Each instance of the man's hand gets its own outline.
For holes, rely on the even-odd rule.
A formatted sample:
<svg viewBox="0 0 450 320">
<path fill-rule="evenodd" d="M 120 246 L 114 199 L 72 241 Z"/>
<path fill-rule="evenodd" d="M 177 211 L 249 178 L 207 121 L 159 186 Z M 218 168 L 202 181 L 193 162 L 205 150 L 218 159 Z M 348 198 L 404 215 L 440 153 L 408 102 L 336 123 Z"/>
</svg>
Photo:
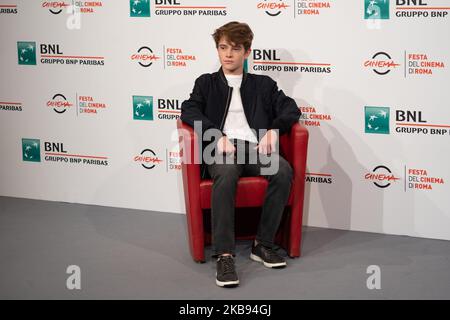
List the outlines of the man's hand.
<svg viewBox="0 0 450 320">
<path fill-rule="evenodd" d="M 227 136 L 222 136 L 219 140 L 217 144 L 219 154 L 225 153 L 227 154 L 231 154 L 235 152 L 235 148 L 234 146 L 229 140 Z"/>
<path fill-rule="evenodd" d="M 266 133 L 260 141 L 260 143 L 253 149 L 258 149 L 259 154 L 269 154 L 276 150 L 276 143 L 278 138 L 278 134 L 277 131 L 271 129 L 266 132 Z"/>
</svg>

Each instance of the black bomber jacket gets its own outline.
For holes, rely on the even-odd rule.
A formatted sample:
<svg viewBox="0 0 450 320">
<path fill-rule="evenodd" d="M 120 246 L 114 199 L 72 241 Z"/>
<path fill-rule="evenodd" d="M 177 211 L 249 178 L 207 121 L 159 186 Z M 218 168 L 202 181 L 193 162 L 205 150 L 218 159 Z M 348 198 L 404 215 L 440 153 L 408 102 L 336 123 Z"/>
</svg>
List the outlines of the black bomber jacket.
<svg viewBox="0 0 450 320">
<path fill-rule="evenodd" d="M 256 131 L 258 142 L 262 137 L 259 129 L 279 129 L 279 136 L 289 132 L 292 125 L 299 120 L 301 113 L 295 101 L 291 98 L 285 95 L 283 91 L 278 89 L 277 83 L 268 76 L 264 75 L 260 75 L 244 72 L 242 82 L 240 88 L 241 97 L 245 115 L 250 128 Z M 224 136 L 223 129 L 230 104 L 233 88 L 229 86 L 221 67 L 217 72 L 209 74 L 203 74 L 196 79 L 195 84 L 189 99 L 185 100 L 181 106 L 181 120 L 194 128 L 194 121 L 201 121 L 202 125 L 202 132 L 196 132 L 203 141 L 203 134 L 207 129 L 215 128 L 221 131 Z M 202 179 L 204 176 L 204 170 L 202 170 Z M 206 143 L 202 143 L 203 149 Z"/>
</svg>

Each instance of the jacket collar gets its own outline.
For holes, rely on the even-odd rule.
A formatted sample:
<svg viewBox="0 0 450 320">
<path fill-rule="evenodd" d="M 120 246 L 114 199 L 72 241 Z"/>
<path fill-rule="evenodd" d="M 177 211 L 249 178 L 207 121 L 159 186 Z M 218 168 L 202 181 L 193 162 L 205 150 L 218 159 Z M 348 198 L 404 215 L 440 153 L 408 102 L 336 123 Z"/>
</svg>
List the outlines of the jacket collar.
<svg viewBox="0 0 450 320">
<path fill-rule="evenodd" d="M 226 78 L 222 69 L 222 67 L 220 67 L 218 71 L 219 77 L 228 87 L 228 82 Z M 247 78 L 248 74 L 244 69 L 243 71 L 243 76 L 241 84 L 241 88 L 242 88 Z"/>
</svg>

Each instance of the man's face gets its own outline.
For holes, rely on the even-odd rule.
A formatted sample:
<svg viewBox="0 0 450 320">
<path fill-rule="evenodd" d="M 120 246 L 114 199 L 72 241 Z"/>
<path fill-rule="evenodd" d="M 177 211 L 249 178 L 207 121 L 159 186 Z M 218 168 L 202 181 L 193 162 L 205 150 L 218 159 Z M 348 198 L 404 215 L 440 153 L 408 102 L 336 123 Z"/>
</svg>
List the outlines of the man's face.
<svg viewBox="0 0 450 320">
<path fill-rule="evenodd" d="M 220 61 L 224 74 L 233 74 L 240 75 L 243 71 L 243 66 L 245 59 L 250 55 L 251 49 L 246 52 L 242 44 L 238 45 L 229 42 L 227 38 L 222 37 L 219 43 L 217 48 Z"/>
</svg>

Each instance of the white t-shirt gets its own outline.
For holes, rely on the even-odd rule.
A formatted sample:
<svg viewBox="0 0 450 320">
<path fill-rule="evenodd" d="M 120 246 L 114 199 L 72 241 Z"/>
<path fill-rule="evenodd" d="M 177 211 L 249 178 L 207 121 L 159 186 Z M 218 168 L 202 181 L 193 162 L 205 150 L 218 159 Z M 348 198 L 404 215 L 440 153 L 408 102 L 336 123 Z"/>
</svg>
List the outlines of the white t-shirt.
<svg viewBox="0 0 450 320">
<path fill-rule="evenodd" d="M 233 89 L 230 105 L 224 126 L 223 131 L 227 135 L 229 139 L 237 139 L 246 140 L 254 143 L 258 143 L 257 138 L 249 126 L 244 111 L 240 91 L 240 87 L 242 80 L 243 74 L 239 75 L 225 75 L 229 86 L 234 88 Z"/>
</svg>

